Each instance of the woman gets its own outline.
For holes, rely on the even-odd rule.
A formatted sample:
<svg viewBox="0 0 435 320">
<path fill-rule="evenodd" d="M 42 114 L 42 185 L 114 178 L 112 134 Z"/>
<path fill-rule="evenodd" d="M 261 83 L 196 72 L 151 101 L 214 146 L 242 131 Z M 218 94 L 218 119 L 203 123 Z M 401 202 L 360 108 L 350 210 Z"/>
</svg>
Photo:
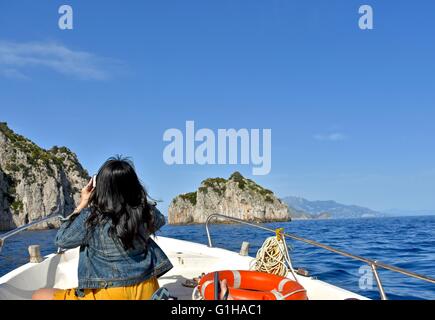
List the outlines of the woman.
<svg viewBox="0 0 435 320">
<path fill-rule="evenodd" d="M 166 224 L 162 214 L 155 208 L 155 204 L 150 204 L 147 200 L 147 194 L 140 182 L 131 163 L 118 157 L 109 159 L 100 169 L 96 178 L 96 185 L 94 189 L 92 179 L 82 191 L 80 204 L 71 215 L 64 219 L 56 237 L 56 245 L 61 248 L 68 249 L 80 246 L 78 273 L 78 287 L 66 290 L 50 289 L 39 289 L 33 295 L 33 299 L 42 300 L 107 300 L 111 299 L 122 300 L 131 299 L 140 300 L 149 299 L 155 291 L 159 288 L 157 278 L 169 271 L 173 267 L 167 256 L 149 236 Z"/>
</svg>

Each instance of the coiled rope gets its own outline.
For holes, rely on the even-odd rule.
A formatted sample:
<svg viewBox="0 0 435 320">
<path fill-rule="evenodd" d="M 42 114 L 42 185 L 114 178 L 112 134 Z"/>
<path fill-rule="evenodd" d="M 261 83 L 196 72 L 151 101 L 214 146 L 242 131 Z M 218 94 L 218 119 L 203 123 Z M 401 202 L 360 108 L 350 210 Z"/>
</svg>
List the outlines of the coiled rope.
<svg viewBox="0 0 435 320">
<path fill-rule="evenodd" d="M 256 271 L 263 272 L 280 276 L 285 277 L 288 275 L 289 271 L 291 272 L 295 281 L 298 282 L 297 278 L 294 271 L 289 253 L 288 247 L 286 243 L 285 238 L 282 234 L 284 229 L 276 229 L 276 236 L 270 237 L 266 239 L 262 246 L 258 251 L 256 257 L 253 261 L 250 269 Z"/>
</svg>

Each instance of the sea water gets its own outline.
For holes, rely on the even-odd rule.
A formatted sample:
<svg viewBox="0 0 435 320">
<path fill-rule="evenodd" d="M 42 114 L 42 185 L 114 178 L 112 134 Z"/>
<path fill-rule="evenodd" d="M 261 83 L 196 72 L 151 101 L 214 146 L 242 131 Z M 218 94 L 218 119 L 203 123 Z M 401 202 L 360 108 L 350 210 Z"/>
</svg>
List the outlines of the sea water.
<svg viewBox="0 0 435 320">
<path fill-rule="evenodd" d="M 319 242 L 358 255 L 376 260 L 428 276 L 435 277 L 435 215 L 424 217 L 410 217 L 334 220 L 311 220 L 264 224 L 271 228 L 283 227 L 286 232 Z M 288 244 L 292 247 L 291 256 L 295 267 L 301 267 L 309 271 L 310 275 L 327 282 L 374 299 L 380 299 L 375 280 L 371 289 L 361 285 L 361 268 L 365 264 L 303 243 L 289 240 Z M 56 230 L 28 231 L 7 240 L 0 256 L 0 276 L 28 262 L 27 246 L 31 244 L 40 244 L 43 255 L 55 252 L 56 248 L 53 243 Z M 242 225 L 212 225 L 210 229 L 214 246 L 220 247 L 238 252 L 243 241 L 250 241 L 250 255 L 255 256 L 256 252 L 267 237 L 271 236 L 269 232 Z M 389 299 L 435 299 L 435 285 L 386 270 L 379 269 L 379 273 Z M 158 235 L 207 244 L 207 238 L 204 225 L 191 225 L 187 226 L 164 226 Z"/>
</svg>

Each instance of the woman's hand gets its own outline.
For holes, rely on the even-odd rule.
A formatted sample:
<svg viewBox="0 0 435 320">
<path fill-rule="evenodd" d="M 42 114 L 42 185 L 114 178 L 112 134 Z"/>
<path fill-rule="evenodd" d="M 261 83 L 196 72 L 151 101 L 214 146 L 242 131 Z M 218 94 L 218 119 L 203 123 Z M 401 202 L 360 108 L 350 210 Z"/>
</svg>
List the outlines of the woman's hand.
<svg viewBox="0 0 435 320">
<path fill-rule="evenodd" d="M 75 212 L 79 212 L 88 206 L 89 202 L 89 199 L 91 195 L 94 190 L 93 185 L 93 179 L 91 178 L 89 182 L 81 191 L 81 198 L 79 206 L 75 209 Z"/>
</svg>

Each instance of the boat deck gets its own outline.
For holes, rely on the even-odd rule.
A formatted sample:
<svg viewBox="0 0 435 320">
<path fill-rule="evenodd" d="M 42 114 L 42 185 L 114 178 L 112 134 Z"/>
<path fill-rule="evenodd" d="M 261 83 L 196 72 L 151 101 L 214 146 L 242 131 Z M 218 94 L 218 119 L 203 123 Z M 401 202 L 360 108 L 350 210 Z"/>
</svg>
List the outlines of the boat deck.
<svg viewBox="0 0 435 320">
<path fill-rule="evenodd" d="M 207 247 L 189 242 L 163 238 L 158 237 L 156 241 L 162 248 L 168 256 L 174 266 L 175 267 L 159 279 L 159 284 L 168 289 L 171 295 L 181 300 L 188 300 L 192 299 L 193 288 L 183 286 L 186 280 L 191 280 L 198 277 L 203 273 L 207 273 L 219 270 L 230 269 L 249 269 L 250 262 L 254 259 L 250 257 L 243 257 L 235 253 L 217 248 L 211 249 Z M 174 248 L 181 248 L 184 250 L 174 250 Z"/>
</svg>

